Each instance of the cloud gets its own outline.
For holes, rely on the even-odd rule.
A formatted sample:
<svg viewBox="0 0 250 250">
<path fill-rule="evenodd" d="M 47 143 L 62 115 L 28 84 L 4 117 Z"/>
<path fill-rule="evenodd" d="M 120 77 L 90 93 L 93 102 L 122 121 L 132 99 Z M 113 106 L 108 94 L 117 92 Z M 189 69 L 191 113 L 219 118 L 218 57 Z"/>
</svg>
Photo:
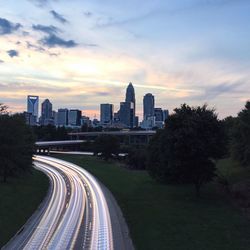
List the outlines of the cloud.
<svg viewBox="0 0 250 250">
<path fill-rule="evenodd" d="M 50 35 L 45 37 L 41 40 L 39 41 L 44 45 L 45 45 L 49 47 L 58 47 L 56 46 L 68 48 L 76 47 L 77 45 L 77 43 L 73 40 L 65 40 L 55 35 Z"/>
<path fill-rule="evenodd" d="M 36 51 L 43 52 L 46 50 L 42 47 L 37 45 L 35 45 L 33 44 L 28 41 L 26 41 L 26 45 L 28 49 L 32 49 Z"/>
<path fill-rule="evenodd" d="M 36 5 L 40 7 L 43 7 L 47 5 L 48 1 L 49 0 L 28 0 L 34 3 Z"/>
<path fill-rule="evenodd" d="M 15 24 L 11 22 L 6 19 L 2 18 L 0 18 L 0 35 L 10 34 L 16 31 L 17 30 L 23 26 L 19 23 L 15 23 Z"/>
<path fill-rule="evenodd" d="M 149 10 L 142 14 L 136 13 L 136 15 L 120 19 L 116 19 L 109 16 L 98 18 L 96 25 L 97 28 L 107 28 L 115 26 L 121 26 L 128 25 L 140 22 L 149 19 L 155 18 L 159 18 L 160 16 L 167 17 L 183 14 L 185 12 L 192 12 L 206 8 L 212 8 L 223 7 L 229 5 L 239 5 L 245 3 L 249 4 L 249 0 L 201 0 L 197 1 L 183 1 L 184 3 L 180 5 L 172 6 L 166 1 L 161 4 L 157 7 Z"/>
<path fill-rule="evenodd" d="M 29 32 L 25 31 L 22 32 L 23 36 L 28 36 L 29 34 Z"/>
<path fill-rule="evenodd" d="M 8 54 L 11 58 L 16 57 L 20 56 L 19 55 L 19 52 L 16 50 L 8 50 L 7 52 Z"/>
<path fill-rule="evenodd" d="M 4 63 L 4 61 L 0 59 L 0 64 Z"/>
<path fill-rule="evenodd" d="M 16 82 L 10 82 L 6 83 L 0 82 L 0 90 L 2 93 L 7 92 L 13 91 L 21 92 L 25 91 L 37 93 L 41 93 L 42 92 L 50 94 L 53 93 L 66 93 L 70 91 L 72 89 L 68 87 L 64 87 L 60 86 L 60 87 L 47 84 L 44 83 L 43 86 L 39 85 L 35 83 L 34 84 L 30 83 L 18 82 L 14 81 Z"/>
<path fill-rule="evenodd" d="M 43 53 L 45 53 L 52 57 L 56 57 L 60 55 L 60 53 L 54 53 L 53 51 L 53 53 L 47 50 L 41 46 L 34 44 L 33 44 L 28 41 L 26 41 L 26 45 L 28 49 L 29 49 Z"/>
<path fill-rule="evenodd" d="M 93 16 L 93 13 L 88 11 L 84 12 L 83 11 L 84 16 L 89 18 L 89 17 Z"/>
<path fill-rule="evenodd" d="M 81 44 L 86 47 L 99 47 L 99 45 L 98 44 L 86 43 Z"/>
<path fill-rule="evenodd" d="M 110 94 L 110 92 L 98 91 L 93 93 L 96 95 L 101 96 L 109 96 Z"/>
<path fill-rule="evenodd" d="M 232 93 L 244 93 L 244 91 L 243 90 L 239 90 L 239 87 L 243 85 L 243 82 L 238 81 L 240 82 L 228 83 L 222 83 L 215 86 L 205 88 L 205 93 L 200 96 L 194 99 L 204 99 L 209 100 L 214 99 L 219 96 L 223 94 Z"/>
<path fill-rule="evenodd" d="M 53 57 L 57 57 L 61 54 L 59 53 L 49 53 L 49 56 Z"/>
<path fill-rule="evenodd" d="M 42 25 L 38 24 L 39 25 L 32 25 L 32 29 L 38 31 L 39 31 L 52 35 L 52 34 L 56 34 L 60 32 L 61 32 L 61 30 L 54 26 L 53 25 L 47 26 Z"/>
<path fill-rule="evenodd" d="M 64 24 L 68 22 L 67 19 L 66 19 L 61 15 L 60 14 L 53 10 L 50 11 L 50 12 L 55 19 L 60 22 Z"/>
</svg>

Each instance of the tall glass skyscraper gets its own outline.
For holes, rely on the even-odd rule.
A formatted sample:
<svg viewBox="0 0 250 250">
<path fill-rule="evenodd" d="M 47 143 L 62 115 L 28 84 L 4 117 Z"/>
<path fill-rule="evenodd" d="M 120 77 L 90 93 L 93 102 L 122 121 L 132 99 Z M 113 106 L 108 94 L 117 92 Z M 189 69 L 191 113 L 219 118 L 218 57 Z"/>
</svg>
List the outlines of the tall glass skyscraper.
<svg viewBox="0 0 250 250">
<path fill-rule="evenodd" d="M 68 111 L 69 113 L 68 109 L 64 108 L 66 109 L 58 109 L 57 116 L 57 125 L 60 126 L 67 126 L 68 124 Z"/>
<path fill-rule="evenodd" d="M 39 100 L 39 96 L 28 95 L 27 98 L 27 112 L 31 114 L 37 122 L 38 118 L 38 110 Z"/>
<path fill-rule="evenodd" d="M 136 111 L 136 106 L 135 93 L 134 88 L 131 82 L 130 82 L 126 90 L 126 95 L 125 102 L 128 103 L 132 103 L 132 105 L 129 105 L 133 107 L 132 122 L 132 127 L 135 127 L 136 123 L 135 115 Z"/>
<path fill-rule="evenodd" d="M 107 104 L 100 104 L 100 118 L 101 124 L 105 126 L 106 125 L 111 125 L 113 121 L 114 113 L 114 111 L 113 104 L 105 103 Z"/>
<path fill-rule="evenodd" d="M 130 82 L 126 90 L 126 97 L 125 102 L 131 102 L 134 104 L 134 108 L 136 103 L 135 97 L 135 93 L 134 88 L 131 82 Z"/>
<path fill-rule="evenodd" d="M 48 100 L 50 99 L 45 99 L 42 104 L 41 109 L 41 124 L 44 125 L 52 124 L 53 119 L 52 116 L 52 103 Z"/>
<path fill-rule="evenodd" d="M 82 114 L 81 110 L 75 109 L 71 109 L 68 113 L 68 125 L 73 126 L 80 126 L 81 124 L 81 118 Z"/>
<path fill-rule="evenodd" d="M 154 109 L 155 103 L 154 96 L 150 93 L 149 93 L 145 95 L 143 101 L 143 106 L 144 116 L 144 120 L 147 120 L 147 118 L 152 117 L 156 114 L 154 114 Z"/>
<path fill-rule="evenodd" d="M 134 110 L 133 103 L 131 102 L 121 102 L 120 105 L 119 115 L 120 117 L 120 122 L 128 128 L 133 128 L 134 124 L 134 120 L 133 118 L 134 114 Z"/>
</svg>

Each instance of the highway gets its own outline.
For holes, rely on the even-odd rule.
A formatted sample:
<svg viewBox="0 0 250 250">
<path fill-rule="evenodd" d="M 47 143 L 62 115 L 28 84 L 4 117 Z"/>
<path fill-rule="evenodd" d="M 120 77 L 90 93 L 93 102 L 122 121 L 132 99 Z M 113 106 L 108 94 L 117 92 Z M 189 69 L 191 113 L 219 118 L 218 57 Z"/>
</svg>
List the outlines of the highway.
<svg viewBox="0 0 250 250">
<path fill-rule="evenodd" d="M 76 165 L 71 163 L 47 156 L 34 156 L 33 160 L 35 168 L 39 169 L 49 176 L 51 183 L 51 192 L 47 203 L 41 214 L 36 219 L 29 231 L 25 233 L 20 237 L 12 242 L 6 249 L 61 249 L 114 249 L 113 244 L 113 239 L 111 221 L 108 206 L 101 188 L 98 182 L 90 173 Z"/>
</svg>

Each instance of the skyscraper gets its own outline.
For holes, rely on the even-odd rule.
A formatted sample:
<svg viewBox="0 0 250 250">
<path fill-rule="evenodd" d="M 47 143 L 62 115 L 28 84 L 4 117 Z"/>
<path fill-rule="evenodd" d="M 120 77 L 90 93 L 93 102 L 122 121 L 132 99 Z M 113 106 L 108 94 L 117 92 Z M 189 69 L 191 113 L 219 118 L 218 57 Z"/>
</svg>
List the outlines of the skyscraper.
<svg viewBox="0 0 250 250">
<path fill-rule="evenodd" d="M 120 123 L 122 123 L 125 127 L 129 128 L 133 128 L 134 126 L 134 118 L 133 120 L 134 112 L 134 107 L 132 102 L 121 102 L 120 104 L 120 108 L 119 113 Z"/>
<path fill-rule="evenodd" d="M 125 102 L 133 103 L 133 126 L 131 127 L 135 127 L 136 125 L 135 112 L 136 114 L 136 106 L 135 93 L 134 88 L 131 82 L 130 82 L 126 90 L 126 95 Z"/>
<path fill-rule="evenodd" d="M 57 125 L 60 126 L 67 126 L 68 124 L 68 109 L 64 108 L 66 109 L 58 109 L 57 116 Z"/>
<path fill-rule="evenodd" d="M 164 123 L 168 118 L 169 114 L 169 111 L 167 110 L 163 110 L 163 119 Z"/>
<path fill-rule="evenodd" d="M 44 125 L 53 124 L 52 106 L 52 103 L 47 99 L 45 100 L 44 101 L 41 106 L 41 124 Z"/>
<path fill-rule="evenodd" d="M 68 125 L 73 126 L 80 126 L 81 124 L 81 118 L 82 114 L 81 110 L 75 109 L 71 109 L 68 113 Z"/>
<path fill-rule="evenodd" d="M 147 93 L 144 97 L 143 102 L 144 120 L 147 120 L 148 117 L 153 117 L 154 115 L 154 108 L 155 102 L 154 97 L 151 93 Z"/>
<path fill-rule="evenodd" d="M 154 109 L 155 119 L 155 126 L 159 128 L 163 128 L 164 124 L 163 116 L 163 112 L 162 108 L 156 108 Z"/>
<path fill-rule="evenodd" d="M 134 108 L 136 103 L 135 97 L 135 93 L 134 88 L 131 82 L 130 82 L 126 90 L 126 97 L 125 102 L 130 102 L 134 103 Z M 135 111 L 135 108 L 134 109 Z"/>
<path fill-rule="evenodd" d="M 39 96 L 28 95 L 27 98 L 27 112 L 29 113 L 33 116 L 35 121 L 39 120 L 38 119 L 38 110 L 39 100 Z"/>
<path fill-rule="evenodd" d="M 163 122 L 164 121 L 163 118 L 163 112 L 162 108 L 154 108 L 155 121 Z"/>
<path fill-rule="evenodd" d="M 113 121 L 114 113 L 114 111 L 113 104 L 105 103 L 107 104 L 101 104 L 100 107 L 100 120 L 102 125 L 111 125 Z"/>
</svg>

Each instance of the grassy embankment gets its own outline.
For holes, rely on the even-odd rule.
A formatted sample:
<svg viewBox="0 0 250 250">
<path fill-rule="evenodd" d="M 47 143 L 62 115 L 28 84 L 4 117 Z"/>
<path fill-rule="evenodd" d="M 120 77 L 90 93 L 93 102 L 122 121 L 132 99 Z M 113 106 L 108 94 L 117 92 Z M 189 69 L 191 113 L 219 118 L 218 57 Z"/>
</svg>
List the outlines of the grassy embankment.
<svg viewBox="0 0 250 250">
<path fill-rule="evenodd" d="M 31 174 L 26 174 L 19 178 L 9 178 L 7 183 L 0 183 L 0 247 L 4 245 L 22 226 L 37 208 L 43 199 L 46 195 L 49 185 L 49 181 L 47 177 L 42 173 L 34 169 Z"/>
<path fill-rule="evenodd" d="M 221 195 L 217 193 L 213 184 L 205 186 L 202 191 L 202 197 L 199 201 L 195 197 L 193 187 L 185 186 L 161 185 L 152 180 L 145 171 L 132 171 L 119 167 L 117 163 L 107 163 L 99 159 L 93 157 L 79 156 L 60 156 L 60 157 L 61 158 L 73 162 L 83 167 L 92 173 L 109 188 L 117 200 L 122 210 L 130 229 L 131 235 L 136 248 L 144 250 L 148 249 L 193 250 L 237 250 L 250 249 L 250 222 L 246 220 L 236 208 L 232 207 L 229 201 Z M 225 175 L 225 166 L 232 163 L 224 161 L 220 163 L 222 169 Z"/>
<path fill-rule="evenodd" d="M 237 162 L 230 160 L 232 159 L 227 158 L 227 159 L 220 160 L 217 165 L 217 166 L 221 174 L 226 177 L 230 184 L 235 184 L 241 182 L 245 180 L 250 180 L 250 168 L 248 167 L 241 167 Z"/>
</svg>

